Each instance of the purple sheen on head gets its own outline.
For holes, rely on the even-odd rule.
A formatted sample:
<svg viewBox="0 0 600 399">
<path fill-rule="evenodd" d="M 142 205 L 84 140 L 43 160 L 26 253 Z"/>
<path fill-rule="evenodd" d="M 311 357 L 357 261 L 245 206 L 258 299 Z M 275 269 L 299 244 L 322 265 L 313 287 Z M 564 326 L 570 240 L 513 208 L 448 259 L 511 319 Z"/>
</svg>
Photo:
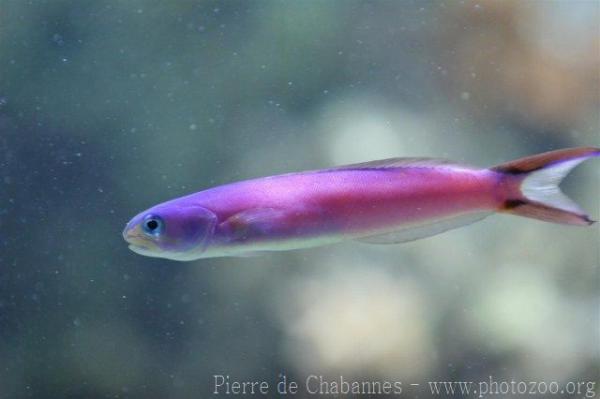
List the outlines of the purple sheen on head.
<svg viewBox="0 0 600 399">
<path fill-rule="evenodd" d="M 166 203 L 156 206 L 145 211 L 135 216 L 127 225 L 125 232 L 135 229 L 143 233 L 142 225 L 149 216 L 161 218 L 165 226 L 160 234 L 154 235 L 143 235 L 145 240 L 153 242 L 162 250 L 170 252 L 177 252 L 189 250 L 193 248 L 201 251 L 205 248 L 207 243 L 215 228 L 217 217 L 213 212 L 200 206 L 171 204 Z"/>
</svg>

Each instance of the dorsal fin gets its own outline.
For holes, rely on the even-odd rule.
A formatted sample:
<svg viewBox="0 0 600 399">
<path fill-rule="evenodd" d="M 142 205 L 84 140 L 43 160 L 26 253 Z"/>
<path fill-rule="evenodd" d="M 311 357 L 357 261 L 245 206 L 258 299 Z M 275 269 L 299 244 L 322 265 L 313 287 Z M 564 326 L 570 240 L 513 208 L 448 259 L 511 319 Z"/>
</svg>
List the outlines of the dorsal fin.
<svg viewBox="0 0 600 399">
<path fill-rule="evenodd" d="M 453 162 L 445 159 L 420 157 L 416 157 L 407 158 L 400 157 L 396 158 L 391 158 L 347 165 L 344 165 L 326 169 L 327 171 L 336 170 L 374 169 L 378 169 L 399 168 L 408 166 L 415 167 L 432 167 L 442 165 L 451 165 L 449 164 L 460 166 Z"/>
</svg>

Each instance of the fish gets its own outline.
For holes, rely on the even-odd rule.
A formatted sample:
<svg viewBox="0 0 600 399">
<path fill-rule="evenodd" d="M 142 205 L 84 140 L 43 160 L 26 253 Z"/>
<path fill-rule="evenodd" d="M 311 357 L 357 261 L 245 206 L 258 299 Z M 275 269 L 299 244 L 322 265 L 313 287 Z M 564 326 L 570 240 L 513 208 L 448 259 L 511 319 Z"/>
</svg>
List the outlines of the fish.
<svg viewBox="0 0 600 399">
<path fill-rule="evenodd" d="M 252 256 L 271 252 L 313 247 L 351 240 L 375 244 L 395 244 L 424 238 L 479 221 L 494 213 L 509 214 L 569 225 L 586 226 L 595 223 L 581 208 L 560 190 L 559 184 L 570 171 L 583 161 L 600 156 L 600 148 L 581 147 L 564 149 L 535 155 L 487 168 L 472 167 L 445 160 L 428 158 L 395 158 L 316 170 L 284 174 L 236 182 L 208 189 L 156 205 L 134 216 L 127 224 L 122 234 L 132 251 L 141 255 L 183 261 L 226 256 Z"/>
</svg>

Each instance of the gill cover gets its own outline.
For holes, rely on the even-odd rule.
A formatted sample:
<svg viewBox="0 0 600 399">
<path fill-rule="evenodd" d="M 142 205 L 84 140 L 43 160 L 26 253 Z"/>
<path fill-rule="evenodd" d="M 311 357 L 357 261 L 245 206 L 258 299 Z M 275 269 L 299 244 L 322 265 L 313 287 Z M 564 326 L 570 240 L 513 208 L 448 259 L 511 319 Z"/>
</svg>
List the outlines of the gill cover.
<svg viewBox="0 0 600 399">
<path fill-rule="evenodd" d="M 176 223 L 176 226 L 172 226 L 172 229 L 178 228 L 177 236 L 181 238 L 181 244 L 180 249 L 185 249 L 194 248 L 198 250 L 204 251 L 214 231 L 217 224 L 217 216 L 212 211 L 200 206 L 190 206 L 188 205 L 183 207 L 181 214 Z M 167 233 L 170 227 L 167 224 Z"/>
</svg>

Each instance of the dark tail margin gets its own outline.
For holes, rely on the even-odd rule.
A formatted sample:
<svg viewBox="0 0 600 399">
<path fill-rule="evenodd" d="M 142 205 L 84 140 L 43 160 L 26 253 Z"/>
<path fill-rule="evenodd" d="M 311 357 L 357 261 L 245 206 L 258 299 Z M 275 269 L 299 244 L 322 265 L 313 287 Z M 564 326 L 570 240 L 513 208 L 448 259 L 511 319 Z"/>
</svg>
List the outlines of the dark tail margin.
<svg viewBox="0 0 600 399">
<path fill-rule="evenodd" d="M 538 219 L 550 222 L 574 225 L 590 225 L 595 222 L 574 202 L 560 191 L 559 186 L 564 177 L 579 164 L 588 159 L 600 156 L 600 148 L 588 147 L 581 147 L 548 152 L 528 157 L 509 162 L 493 167 L 492 170 L 502 173 L 513 179 L 519 188 L 515 191 L 519 193 L 515 198 L 511 198 L 506 201 L 501 211 L 521 216 Z"/>
</svg>

